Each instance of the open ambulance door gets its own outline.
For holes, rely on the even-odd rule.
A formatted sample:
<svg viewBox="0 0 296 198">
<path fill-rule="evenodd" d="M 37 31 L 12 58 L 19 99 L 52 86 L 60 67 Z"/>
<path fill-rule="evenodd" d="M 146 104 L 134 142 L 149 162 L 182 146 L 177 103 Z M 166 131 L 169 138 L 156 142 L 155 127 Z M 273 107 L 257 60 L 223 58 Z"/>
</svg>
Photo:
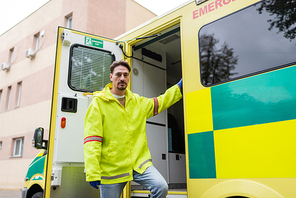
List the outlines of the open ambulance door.
<svg viewBox="0 0 296 198">
<path fill-rule="evenodd" d="M 56 57 L 51 115 L 48 149 L 48 160 L 46 166 L 46 179 L 44 193 L 46 198 L 53 197 L 57 198 L 62 197 L 99 197 L 99 190 L 91 187 L 85 179 L 83 147 L 84 131 L 84 117 L 92 98 L 92 94 L 84 94 L 102 90 L 110 81 L 110 72 L 109 67 L 114 60 L 119 60 L 123 59 L 122 51 L 116 41 L 60 27 L 58 29 Z"/>
<path fill-rule="evenodd" d="M 156 97 L 162 94 L 169 88 L 179 82 L 182 77 L 181 35 L 181 30 L 179 21 L 172 24 L 163 23 L 161 28 L 155 32 L 144 32 L 140 28 L 137 36 L 144 35 L 143 39 L 136 39 L 139 41 L 131 44 L 132 48 L 132 55 L 131 62 L 132 66 L 131 79 L 131 87 L 133 92 L 148 98 Z M 169 187 L 168 197 L 186 197 L 186 168 L 185 147 L 184 128 L 183 99 L 157 115 L 146 120 L 146 133 L 148 145 L 151 155 L 153 166 L 157 169 L 167 182 Z M 149 191 L 144 187 L 134 182 L 131 182 L 131 197 L 148 197 Z M 119 38 L 125 40 L 135 38 Z"/>
</svg>

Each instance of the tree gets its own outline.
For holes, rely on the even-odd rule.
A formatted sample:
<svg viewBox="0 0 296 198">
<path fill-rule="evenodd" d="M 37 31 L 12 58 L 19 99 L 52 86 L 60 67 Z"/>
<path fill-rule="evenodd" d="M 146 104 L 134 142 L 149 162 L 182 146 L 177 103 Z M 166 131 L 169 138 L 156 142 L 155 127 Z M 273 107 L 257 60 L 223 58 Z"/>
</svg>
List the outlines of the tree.
<svg viewBox="0 0 296 198">
<path fill-rule="evenodd" d="M 214 34 L 210 35 L 201 35 L 199 39 L 200 39 L 200 55 L 201 73 L 202 83 L 205 85 L 218 83 L 222 81 L 230 79 L 231 76 L 237 74 L 230 72 L 235 69 L 235 65 L 237 65 L 238 56 L 234 56 L 233 48 L 230 48 L 226 42 L 223 43 L 220 49 L 217 49 L 216 45 L 219 43 L 219 39 L 214 38 Z"/>
<path fill-rule="evenodd" d="M 295 27 L 296 19 L 296 0 L 262 0 L 260 8 L 258 8 L 258 10 L 260 14 L 265 10 L 265 11 L 270 13 L 270 16 L 274 16 L 274 18 L 267 21 L 270 23 L 269 31 L 270 30 L 275 27 L 278 28 L 279 32 L 284 32 L 284 37 L 288 39 L 292 40 L 295 38 L 296 30 L 296 25 Z"/>
</svg>

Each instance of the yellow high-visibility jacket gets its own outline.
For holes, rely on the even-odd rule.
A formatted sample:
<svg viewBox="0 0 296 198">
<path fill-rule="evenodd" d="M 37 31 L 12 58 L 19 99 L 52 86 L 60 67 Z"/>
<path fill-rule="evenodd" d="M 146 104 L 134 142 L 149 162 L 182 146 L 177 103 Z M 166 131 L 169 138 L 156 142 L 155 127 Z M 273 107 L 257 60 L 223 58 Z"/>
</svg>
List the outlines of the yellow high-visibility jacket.
<svg viewBox="0 0 296 198">
<path fill-rule="evenodd" d="M 84 153 L 86 177 L 86 181 L 95 181 L 100 180 L 102 184 L 111 184 L 124 182 L 133 180 L 133 170 L 141 174 L 152 164 L 151 156 L 148 147 L 146 135 L 146 119 L 153 116 L 166 109 L 181 99 L 182 95 L 179 86 L 175 85 L 167 90 L 164 94 L 154 98 L 145 98 L 133 93 L 127 88 L 125 94 L 125 109 L 120 103 L 111 93 L 112 83 L 110 83 L 101 92 L 95 92 L 91 103 L 85 116 L 84 129 Z"/>
</svg>

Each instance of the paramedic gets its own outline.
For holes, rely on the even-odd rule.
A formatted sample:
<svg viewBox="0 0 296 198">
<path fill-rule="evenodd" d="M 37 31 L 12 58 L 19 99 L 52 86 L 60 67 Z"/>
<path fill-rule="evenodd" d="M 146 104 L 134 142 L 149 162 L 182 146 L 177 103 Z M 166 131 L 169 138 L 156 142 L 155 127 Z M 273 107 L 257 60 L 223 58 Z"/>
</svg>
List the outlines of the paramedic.
<svg viewBox="0 0 296 198">
<path fill-rule="evenodd" d="M 110 75 L 111 82 L 101 91 L 95 92 L 91 103 L 86 113 L 84 127 L 84 151 L 86 179 L 92 186 L 96 188 L 100 187 L 101 198 L 119 198 L 123 189 L 127 182 L 132 180 L 146 187 L 150 190 L 152 198 L 161 198 L 166 197 L 168 189 L 166 181 L 153 165 L 147 144 L 146 131 L 146 119 L 155 115 L 166 109 L 181 99 L 182 78 L 178 84 L 171 87 L 163 94 L 154 98 L 145 98 L 133 93 L 127 88 L 130 78 L 130 65 L 125 61 L 114 61 L 110 67 L 111 74 Z"/>
</svg>

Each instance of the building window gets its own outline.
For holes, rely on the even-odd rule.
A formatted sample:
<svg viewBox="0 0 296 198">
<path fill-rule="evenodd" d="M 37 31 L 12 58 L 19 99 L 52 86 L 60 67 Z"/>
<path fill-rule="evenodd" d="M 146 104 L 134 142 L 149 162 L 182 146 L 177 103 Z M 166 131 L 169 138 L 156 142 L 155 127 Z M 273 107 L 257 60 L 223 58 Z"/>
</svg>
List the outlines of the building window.
<svg viewBox="0 0 296 198">
<path fill-rule="evenodd" d="M 72 20 L 73 16 L 72 18 L 72 13 L 71 13 L 66 16 L 65 17 L 65 24 L 67 28 L 71 29 L 72 27 Z"/>
<path fill-rule="evenodd" d="M 22 88 L 22 82 L 18 82 L 17 85 L 17 91 L 16 104 L 15 108 L 19 107 L 20 105 L 21 92 Z"/>
<path fill-rule="evenodd" d="M 11 48 L 10 51 L 9 55 L 9 59 L 10 63 L 13 63 L 14 61 L 14 48 Z"/>
<path fill-rule="evenodd" d="M 67 21 L 67 28 L 70 28 L 71 30 L 72 26 L 72 17 L 69 17 Z"/>
<path fill-rule="evenodd" d="M 14 139 L 14 146 L 13 157 L 19 157 L 23 155 L 23 148 L 24 138 L 18 138 Z"/>
<path fill-rule="evenodd" d="M 2 149 L 2 141 L 0 141 L 0 149 Z"/>
<path fill-rule="evenodd" d="M 40 32 L 34 35 L 35 51 L 37 51 L 39 48 L 40 38 Z"/>
<path fill-rule="evenodd" d="M 2 98 L 2 96 L 3 90 L 0 90 L 0 112 L 1 110 Z"/>
<path fill-rule="evenodd" d="M 9 86 L 7 92 L 7 99 L 6 106 L 6 110 L 9 110 L 10 107 L 11 93 L 12 86 Z"/>
</svg>

